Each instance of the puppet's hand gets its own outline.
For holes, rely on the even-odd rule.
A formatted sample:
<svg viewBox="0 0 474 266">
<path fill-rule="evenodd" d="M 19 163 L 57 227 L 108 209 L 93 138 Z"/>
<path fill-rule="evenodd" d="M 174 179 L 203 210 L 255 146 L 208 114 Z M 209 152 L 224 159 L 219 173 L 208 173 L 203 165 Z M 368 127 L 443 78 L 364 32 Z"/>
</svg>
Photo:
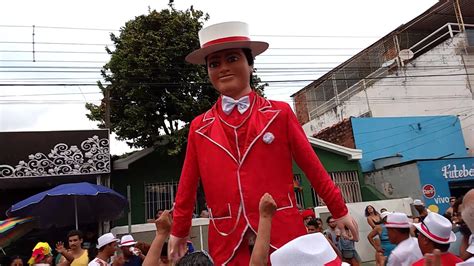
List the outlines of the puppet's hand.
<svg viewBox="0 0 474 266">
<path fill-rule="evenodd" d="M 169 259 L 176 263 L 179 259 L 185 255 L 187 251 L 187 242 L 186 238 L 181 238 L 171 235 L 169 241 L 168 248 Z"/>
<path fill-rule="evenodd" d="M 351 217 L 349 213 L 344 216 L 338 219 L 336 219 L 337 227 L 342 231 L 340 232 L 345 232 L 345 228 L 348 228 L 352 235 L 352 240 L 356 242 L 359 240 L 359 232 L 357 223 L 352 216 Z"/>
</svg>

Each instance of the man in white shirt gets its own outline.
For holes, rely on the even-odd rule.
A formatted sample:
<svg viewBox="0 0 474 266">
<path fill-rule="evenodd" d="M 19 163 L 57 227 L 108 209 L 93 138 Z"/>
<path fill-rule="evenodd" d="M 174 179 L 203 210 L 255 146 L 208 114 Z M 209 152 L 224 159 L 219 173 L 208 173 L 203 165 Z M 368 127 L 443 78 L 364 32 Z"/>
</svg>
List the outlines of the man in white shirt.
<svg viewBox="0 0 474 266">
<path fill-rule="evenodd" d="M 108 261 L 114 254 L 117 249 L 119 240 L 111 233 L 107 233 L 98 238 L 97 250 L 99 250 L 98 255 L 93 260 L 89 262 L 88 266 L 106 266 L 110 265 Z M 124 264 L 123 256 L 119 256 L 117 260 L 114 260 L 114 263 L 112 265 L 116 266 Z"/>
<path fill-rule="evenodd" d="M 389 239 L 391 243 L 397 245 L 390 255 L 388 259 L 387 266 L 407 266 L 411 265 L 423 257 L 417 241 L 416 239 L 410 236 L 410 230 L 411 224 L 406 214 L 402 213 L 391 213 L 387 215 L 387 216 L 385 225 L 387 229 Z"/>
</svg>

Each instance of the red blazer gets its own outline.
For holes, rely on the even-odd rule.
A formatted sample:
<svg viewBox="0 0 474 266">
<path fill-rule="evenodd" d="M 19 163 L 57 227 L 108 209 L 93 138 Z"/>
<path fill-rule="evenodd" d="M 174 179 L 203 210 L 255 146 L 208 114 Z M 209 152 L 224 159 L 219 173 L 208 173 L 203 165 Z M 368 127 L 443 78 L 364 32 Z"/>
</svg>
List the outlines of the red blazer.
<svg viewBox="0 0 474 266">
<path fill-rule="evenodd" d="M 277 205 L 277 211 L 272 220 L 271 247 L 278 248 L 293 239 L 307 233 L 297 209 L 293 184 L 292 160 L 294 159 L 328 207 L 335 219 L 344 216 L 348 212 L 341 194 L 321 164 L 289 105 L 283 102 L 267 100 L 257 96 L 249 110 L 248 131 L 243 153 L 237 159 L 230 150 L 230 146 L 223 129 L 223 125 L 218 116 L 217 105 L 194 119 L 191 123 L 185 160 L 180 179 L 173 215 L 172 235 L 183 238 L 189 235 L 199 177 L 201 178 L 210 216 L 208 243 L 211 256 L 217 265 L 224 264 L 231 260 L 243 237 L 248 227 L 256 233 L 258 229 L 259 211 L 259 200 L 266 191 L 273 197 Z"/>
</svg>

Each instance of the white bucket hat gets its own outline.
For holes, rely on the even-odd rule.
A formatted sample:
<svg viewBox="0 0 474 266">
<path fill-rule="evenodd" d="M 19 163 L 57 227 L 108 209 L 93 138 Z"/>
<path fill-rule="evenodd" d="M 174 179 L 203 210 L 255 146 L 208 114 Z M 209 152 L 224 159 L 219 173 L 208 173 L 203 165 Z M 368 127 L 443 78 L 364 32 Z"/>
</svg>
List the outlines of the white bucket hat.
<svg viewBox="0 0 474 266">
<path fill-rule="evenodd" d="M 199 31 L 200 48 L 192 52 L 186 56 L 185 60 L 190 63 L 195 64 L 206 64 L 205 58 L 210 54 L 221 50 L 237 48 L 247 48 L 251 50 L 253 57 L 254 57 L 262 53 L 268 48 L 269 44 L 265 42 L 257 41 L 251 41 L 250 37 L 248 24 L 243 22 L 234 21 L 232 22 L 225 22 L 212 25 L 204 28 Z"/>
<path fill-rule="evenodd" d="M 385 227 L 390 228 L 410 228 L 411 226 L 410 220 L 409 219 L 406 214 L 402 213 L 395 212 L 393 213 L 389 213 L 387 216 L 386 222 L 385 223 Z"/>
<path fill-rule="evenodd" d="M 452 229 L 452 224 L 448 219 L 437 213 L 429 212 L 428 214 L 422 222 L 413 224 L 419 232 L 420 232 L 425 236 L 431 240 L 437 243 L 443 244 L 447 244 L 456 241 L 456 237 Z"/>
<path fill-rule="evenodd" d="M 98 238 L 97 250 L 98 249 L 99 249 L 106 245 L 111 243 L 113 242 L 117 242 L 120 240 L 114 237 L 113 233 L 106 233 Z"/>
<path fill-rule="evenodd" d="M 318 266 L 331 266 L 350 265 L 342 262 L 322 233 L 315 233 L 301 236 L 287 243 L 283 246 L 275 251 L 270 256 L 271 265 L 277 266 L 298 265 L 303 266 L 307 265 Z"/>
<path fill-rule="evenodd" d="M 134 239 L 132 235 L 125 235 L 121 238 L 119 246 L 121 247 L 124 246 L 131 246 L 136 244 L 137 243 Z"/>
</svg>

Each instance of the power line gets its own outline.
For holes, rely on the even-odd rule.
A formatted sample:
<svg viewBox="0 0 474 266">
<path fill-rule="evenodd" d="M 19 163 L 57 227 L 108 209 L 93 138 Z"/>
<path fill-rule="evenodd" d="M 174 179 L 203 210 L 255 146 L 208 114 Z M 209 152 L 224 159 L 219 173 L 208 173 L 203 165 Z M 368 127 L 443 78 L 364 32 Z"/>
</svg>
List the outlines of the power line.
<svg viewBox="0 0 474 266">
<path fill-rule="evenodd" d="M 428 134 L 429 135 L 439 132 L 443 130 L 449 129 L 449 128 L 454 126 L 454 124 L 451 124 L 447 126 L 437 130 L 433 131 L 429 133 L 425 134 L 415 137 L 411 138 L 410 140 L 401 142 L 396 144 L 391 145 L 381 148 L 373 150 L 365 151 L 364 150 L 363 154 L 368 154 L 383 150 L 390 148 L 392 148 L 406 143 L 413 142 L 413 140 L 421 138 L 425 138 Z M 471 115 L 466 117 L 461 120 L 464 120 L 474 115 L 474 114 Z M 438 138 L 440 137 L 438 136 L 437 136 Z M 432 141 L 431 139 L 430 143 Z"/>
<path fill-rule="evenodd" d="M 41 26 L 35 25 L 34 24 L 35 28 L 50 29 L 70 30 L 76 30 L 95 31 L 118 31 L 120 30 L 114 29 L 92 28 L 74 27 L 69 27 L 49 26 Z M 0 28 L 30 28 L 33 26 L 31 25 L 0 25 Z"/>
<path fill-rule="evenodd" d="M 448 121 L 439 121 L 435 123 L 428 123 L 424 125 L 420 122 L 416 123 L 416 122 L 409 125 L 410 126 L 417 126 L 419 125 L 423 129 L 436 127 L 437 125 L 441 125 L 452 120 L 457 121 L 458 117 L 448 116 L 435 116 L 435 117 L 430 120 L 434 120 L 436 118 L 441 119 L 445 118 L 444 119 Z M 385 135 L 378 138 L 368 140 L 368 141 L 356 144 L 361 147 L 363 144 L 374 143 L 381 140 L 385 140 L 393 137 L 410 133 L 416 131 L 414 130 L 416 129 L 412 128 L 407 131 L 396 132 L 396 133 L 388 135 Z M 378 132 L 388 131 L 389 129 L 382 129 Z"/>
<path fill-rule="evenodd" d="M 357 80 L 355 81 L 364 80 L 369 80 L 392 79 L 404 79 L 409 78 L 432 77 L 442 77 L 465 76 L 473 76 L 474 73 L 454 73 L 452 74 L 436 74 L 414 75 L 391 76 L 377 77 L 370 77 L 358 78 L 360 77 L 352 78 L 336 78 L 331 80 Z M 0 73 L 97 73 L 94 71 L 59 71 L 55 70 L 51 71 L 8 71 L 2 70 Z M 262 84 L 265 83 L 281 83 L 304 82 L 312 82 L 316 80 L 312 79 L 305 79 L 301 80 L 261 80 Z M 138 83 L 136 84 L 161 85 L 165 84 L 172 85 L 177 85 L 181 83 Z M 10 84 L 6 84 L 2 83 L 0 86 L 7 86 Z M 210 84 L 208 83 L 191 83 L 194 84 Z M 13 84 L 16 86 L 20 86 L 23 84 Z M 32 84 L 25 84 L 26 87 Z M 66 84 L 72 86 L 75 84 Z M 86 84 L 87 86 L 92 84 Z M 50 84 L 45 84 L 46 86 Z M 52 85 L 57 85 L 56 83 Z"/>
<path fill-rule="evenodd" d="M 51 69 L 58 68 L 67 68 L 90 69 L 102 69 L 104 66 L 92 65 L 87 66 L 61 65 L 40 65 L 36 63 L 29 65 L 0 65 L 0 69 L 36 69 L 47 68 Z M 298 72 L 321 71 L 328 71 L 333 69 L 333 67 L 318 67 L 298 66 L 296 67 L 260 67 L 256 68 L 258 74 L 262 72 L 274 71 L 275 72 Z M 411 70 L 417 72 L 431 69 L 452 70 L 450 69 L 459 70 L 464 70 L 465 67 L 474 67 L 474 65 L 452 65 L 448 66 L 444 65 L 430 65 L 428 66 L 421 66 Z M 355 71 L 360 70 L 372 70 L 374 67 L 365 67 L 361 66 L 359 67 L 349 67 L 345 70 Z M 162 69 L 157 67 L 143 67 L 140 69 Z M 180 70 L 183 68 L 175 67 L 167 68 L 167 69 L 176 70 Z"/>
<path fill-rule="evenodd" d="M 110 55 L 105 51 L 100 52 L 88 51 L 61 51 L 43 50 L 34 50 L 35 53 L 41 53 L 60 54 L 99 54 Z M 31 53 L 32 51 L 33 50 L 27 51 L 29 50 L 0 50 L 0 53 Z"/>
<path fill-rule="evenodd" d="M 59 42 L 35 42 L 35 44 L 44 45 L 63 45 L 86 46 L 115 46 L 115 44 L 111 43 L 100 43 L 102 44 L 96 43 L 77 43 Z M 26 44 L 31 45 L 32 43 L 33 42 L 17 41 L 0 41 L 0 44 Z"/>
<path fill-rule="evenodd" d="M 360 50 L 365 48 L 363 47 L 269 47 L 268 49 L 269 51 L 274 50 Z M 63 45 L 67 46 L 71 45 L 76 46 L 115 46 L 115 44 L 113 43 L 84 43 L 72 42 L 74 43 L 68 42 L 35 42 L 35 44 L 44 45 Z M 0 41 L 0 44 L 20 44 L 31 45 L 32 43 L 33 42 L 21 41 Z"/>
<path fill-rule="evenodd" d="M 430 143 L 437 139 L 432 139 L 412 147 L 399 151 L 400 152 L 404 152 L 417 148 L 421 146 L 423 146 L 428 143 Z M 445 137 L 458 132 L 468 128 L 474 125 L 474 123 L 472 123 L 468 125 L 459 129 L 453 131 L 449 133 L 442 136 L 443 137 Z"/>
<path fill-rule="evenodd" d="M 0 62 L 16 62 L 20 63 L 21 62 L 40 63 L 102 63 L 102 64 L 107 62 L 103 61 L 99 61 L 83 60 L 37 60 L 34 62 L 31 60 L 24 60 L 12 59 L 14 60 L 6 59 L 2 59 Z"/>
</svg>

